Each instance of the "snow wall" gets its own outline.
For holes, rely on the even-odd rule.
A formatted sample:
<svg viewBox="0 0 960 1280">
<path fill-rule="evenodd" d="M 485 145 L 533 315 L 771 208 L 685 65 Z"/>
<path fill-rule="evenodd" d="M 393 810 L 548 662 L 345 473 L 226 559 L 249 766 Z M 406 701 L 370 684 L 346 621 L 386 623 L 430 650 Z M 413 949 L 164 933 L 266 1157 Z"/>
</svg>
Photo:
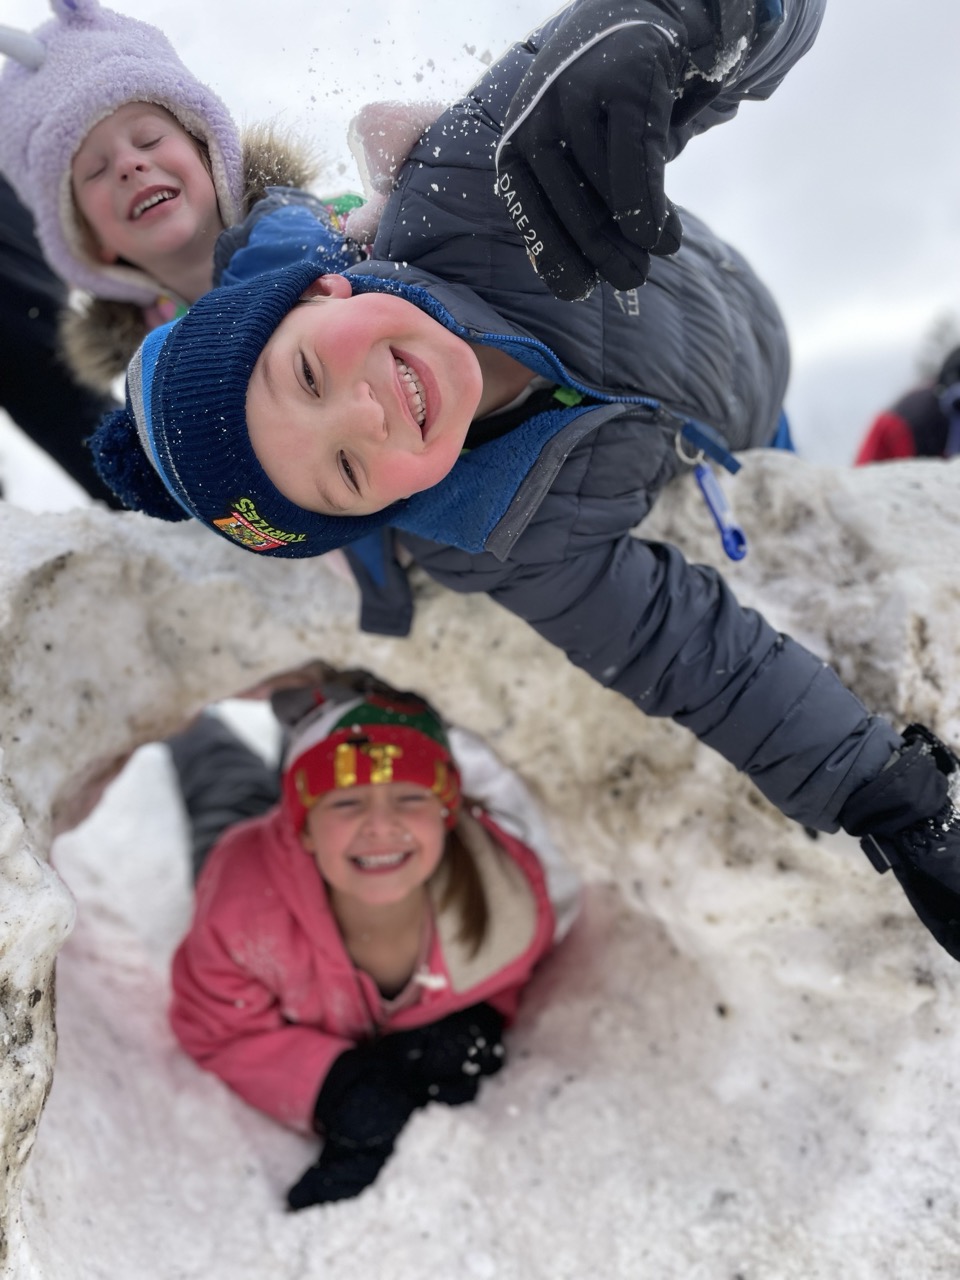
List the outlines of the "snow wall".
<svg viewBox="0 0 960 1280">
<path fill-rule="evenodd" d="M 721 761 L 672 724 L 649 720 L 590 680 L 486 598 L 452 596 L 419 577 L 415 633 L 400 643 L 357 634 L 355 591 L 335 561 L 261 562 L 198 529 L 96 510 L 37 517 L 0 503 L 0 672 L 0 806 L 2 1275 L 17 1280 L 144 1276 L 242 1280 L 387 1275 L 392 1278 L 613 1276 L 724 1280 L 955 1276 L 959 1256 L 955 1084 L 959 1032 L 957 969 L 918 925 L 890 876 L 879 878 L 845 836 L 810 840 Z M 140 744 L 161 740 L 200 708 L 318 656 L 335 665 L 366 665 L 400 686 L 416 687 L 495 746 L 542 798 L 559 841 L 588 881 L 583 918 L 535 983 L 512 1043 L 512 1064 L 470 1109 L 431 1108 L 414 1119 L 380 1182 L 356 1202 L 291 1217 L 280 1213 L 282 1192 L 314 1150 L 255 1114 L 179 1054 L 164 1024 L 165 961 L 190 912 L 181 833 L 161 747 L 148 748 L 128 832 L 81 823 L 105 782 Z M 723 568 L 742 598 L 830 661 L 869 704 L 902 722 L 916 717 L 960 741 L 960 534 L 956 503 L 960 464 L 914 462 L 850 471 L 817 468 L 780 454 L 756 454 L 726 486 L 752 544 L 745 562 L 726 564 L 693 484 L 675 484 L 643 530 Z M 126 881 L 154 842 L 160 877 L 120 920 Z M 58 968 L 61 1059 L 55 1070 L 54 961 L 77 923 Z M 98 851 L 69 874 L 73 838 Z"/>
</svg>

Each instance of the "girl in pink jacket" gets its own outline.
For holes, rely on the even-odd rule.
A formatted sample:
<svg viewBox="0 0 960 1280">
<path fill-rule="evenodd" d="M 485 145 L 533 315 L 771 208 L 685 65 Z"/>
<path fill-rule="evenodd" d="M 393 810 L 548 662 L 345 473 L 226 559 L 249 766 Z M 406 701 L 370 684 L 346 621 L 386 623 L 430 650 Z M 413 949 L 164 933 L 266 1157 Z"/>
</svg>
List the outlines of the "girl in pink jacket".
<svg viewBox="0 0 960 1280">
<path fill-rule="evenodd" d="M 457 1105 L 475 1099 L 481 1077 L 503 1066 L 502 1029 L 514 1019 L 523 987 L 575 910 L 574 878 L 558 862 L 524 789 L 477 740 L 462 734 L 457 746 L 470 760 L 472 789 L 497 804 L 497 821 L 477 802 L 462 802 L 460 772 L 441 721 L 423 699 L 368 685 L 364 691 L 337 684 L 305 692 L 311 708 L 298 720 L 285 756 L 282 802 L 268 813 L 231 829 L 215 847 L 198 881 L 195 918 L 173 961 L 172 1026 L 184 1050 L 253 1105 L 292 1127 L 324 1135 L 320 1158 L 287 1194 L 291 1209 L 356 1195 L 376 1177 L 411 1113 L 431 1100 Z M 535 831 L 540 857 L 519 836 Z M 503 800 L 521 824 L 499 815 Z"/>
</svg>

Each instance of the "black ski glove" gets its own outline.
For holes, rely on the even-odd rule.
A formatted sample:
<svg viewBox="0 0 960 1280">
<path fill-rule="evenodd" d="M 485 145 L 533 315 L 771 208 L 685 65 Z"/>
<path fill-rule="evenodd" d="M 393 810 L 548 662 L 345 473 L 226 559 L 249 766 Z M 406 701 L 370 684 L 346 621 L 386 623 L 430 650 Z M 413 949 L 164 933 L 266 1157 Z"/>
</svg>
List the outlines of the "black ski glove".
<svg viewBox="0 0 960 1280">
<path fill-rule="evenodd" d="M 379 1043 L 384 1056 L 392 1062 L 412 1093 L 424 1104 L 430 1101 L 459 1105 L 473 1101 L 477 1096 L 481 1077 L 497 1073 L 505 1063 L 505 1052 L 502 1040 L 504 1017 L 489 1004 L 479 1003 L 421 1028 L 389 1034 Z"/>
<path fill-rule="evenodd" d="M 326 1138 L 319 1158 L 287 1193 L 287 1204 L 293 1210 L 355 1196 L 373 1182 L 393 1151 L 396 1138 L 420 1103 L 405 1083 L 395 1065 L 380 1050 L 381 1041 L 347 1050 L 335 1061 L 320 1090 L 314 1112 L 314 1125 Z"/>
<path fill-rule="evenodd" d="M 960 814 L 950 795 L 953 784 L 960 784 L 960 759 L 926 727 L 913 723 L 903 731 L 905 746 L 875 779 L 861 787 L 848 800 L 839 814 L 842 827 L 850 834 L 861 838 L 861 846 L 879 872 L 892 869 L 919 918 L 949 954 L 960 961 Z"/>
<path fill-rule="evenodd" d="M 664 192 L 664 168 L 670 156 L 670 125 L 686 122 L 718 94 L 755 39 L 756 0 L 584 0 L 542 45 L 509 106 L 497 155 L 497 189 L 520 231 L 540 277 L 556 296 L 569 301 L 586 297 L 602 278 L 624 291 L 645 282 L 650 256 L 676 253 L 681 241 L 681 220 Z"/>
</svg>

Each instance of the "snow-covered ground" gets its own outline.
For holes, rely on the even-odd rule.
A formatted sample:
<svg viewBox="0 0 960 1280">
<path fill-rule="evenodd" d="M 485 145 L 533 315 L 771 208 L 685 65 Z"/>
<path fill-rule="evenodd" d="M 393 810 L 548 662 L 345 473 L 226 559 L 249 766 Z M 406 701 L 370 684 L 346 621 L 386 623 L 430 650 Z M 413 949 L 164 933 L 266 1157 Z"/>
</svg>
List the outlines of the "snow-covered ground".
<svg viewBox="0 0 960 1280">
<path fill-rule="evenodd" d="M 5 972 L 47 1012 L 44 960 L 69 924 L 70 904 L 41 870 L 52 798 L 63 823 L 78 780 L 138 742 L 163 736 L 194 708 L 313 655 L 370 665 L 401 684 L 418 686 L 494 744 L 540 794 L 561 843 L 588 881 L 584 918 L 535 982 L 511 1042 L 512 1063 L 472 1107 L 416 1115 L 379 1182 L 356 1201 L 288 1217 L 281 1193 L 313 1155 L 312 1145 L 251 1111 L 179 1053 L 165 1022 L 168 956 L 190 913 L 184 826 L 163 746 L 139 749 L 89 818 L 54 843 L 51 860 L 78 903 L 76 925 L 56 964 L 59 1049 L 53 1087 L 24 1176 L 22 1229 L 12 1221 L 9 1274 L 19 1280 L 90 1280 L 133 1276 L 172 1280 L 471 1277 L 534 1280 L 601 1275 L 679 1280 L 893 1280 L 955 1276 L 960 1250 L 955 1172 L 960 1150 L 952 1121 L 960 1032 L 957 970 L 917 923 L 890 877 L 877 877 L 852 840 L 810 838 L 780 817 L 722 762 L 672 725 L 650 721 L 599 688 L 491 603 L 422 588 L 415 636 L 402 644 L 355 636 L 351 586 L 320 562 L 263 565 L 198 531 L 95 510 L 37 517 L 0 505 L 0 647 L 5 675 L 2 905 L 11 945 Z M 731 575 L 741 595 L 825 654 L 873 705 L 960 737 L 957 464 L 914 463 L 849 472 L 761 454 L 729 486 L 754 545 Z M 681 542 L 695 558 L 716 559 L 715 539 L 694 493 L 680 486 L 665 497 L 649 531 Z M 38 1099 L 24 1084 L 25 1071 L 43 1075 L 43 1020 L 2 1079 L 25 1124 Z M 255 736 L 264 726 L 262 706 L 230 703 L 226 713 Z M 15 1166 L 6 1183 L 14 1205 L 20 1179 Z"/>
</svg>

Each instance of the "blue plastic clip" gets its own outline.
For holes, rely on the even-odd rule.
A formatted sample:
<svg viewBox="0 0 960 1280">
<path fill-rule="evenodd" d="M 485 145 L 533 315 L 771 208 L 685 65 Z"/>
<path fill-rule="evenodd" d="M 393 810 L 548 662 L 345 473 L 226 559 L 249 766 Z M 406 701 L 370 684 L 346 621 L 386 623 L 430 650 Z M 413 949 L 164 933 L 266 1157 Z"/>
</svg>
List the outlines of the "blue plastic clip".
<svg viewBox="0 0 960 1280">
<path fill-rule="evenodd" d="M 700 462 L 695 468 L 695 476 L 709 510 L 719 531 L 724 551 L 731 560 L 738 561 L 744 558 L 747 553 L 747 540 L 742 528 L 736 523 L 729 505 L 714 474 L 706 464 Z"/>
<path fill-rule="evenodd" d="M 730 451 L 721 435 L 706 425 L 691 419 L 686 419 L 680 431 L 681 436 L 703 454 L 711 458 L 732 474 L 736 474 L 741 465 Z"/>
</svg>

